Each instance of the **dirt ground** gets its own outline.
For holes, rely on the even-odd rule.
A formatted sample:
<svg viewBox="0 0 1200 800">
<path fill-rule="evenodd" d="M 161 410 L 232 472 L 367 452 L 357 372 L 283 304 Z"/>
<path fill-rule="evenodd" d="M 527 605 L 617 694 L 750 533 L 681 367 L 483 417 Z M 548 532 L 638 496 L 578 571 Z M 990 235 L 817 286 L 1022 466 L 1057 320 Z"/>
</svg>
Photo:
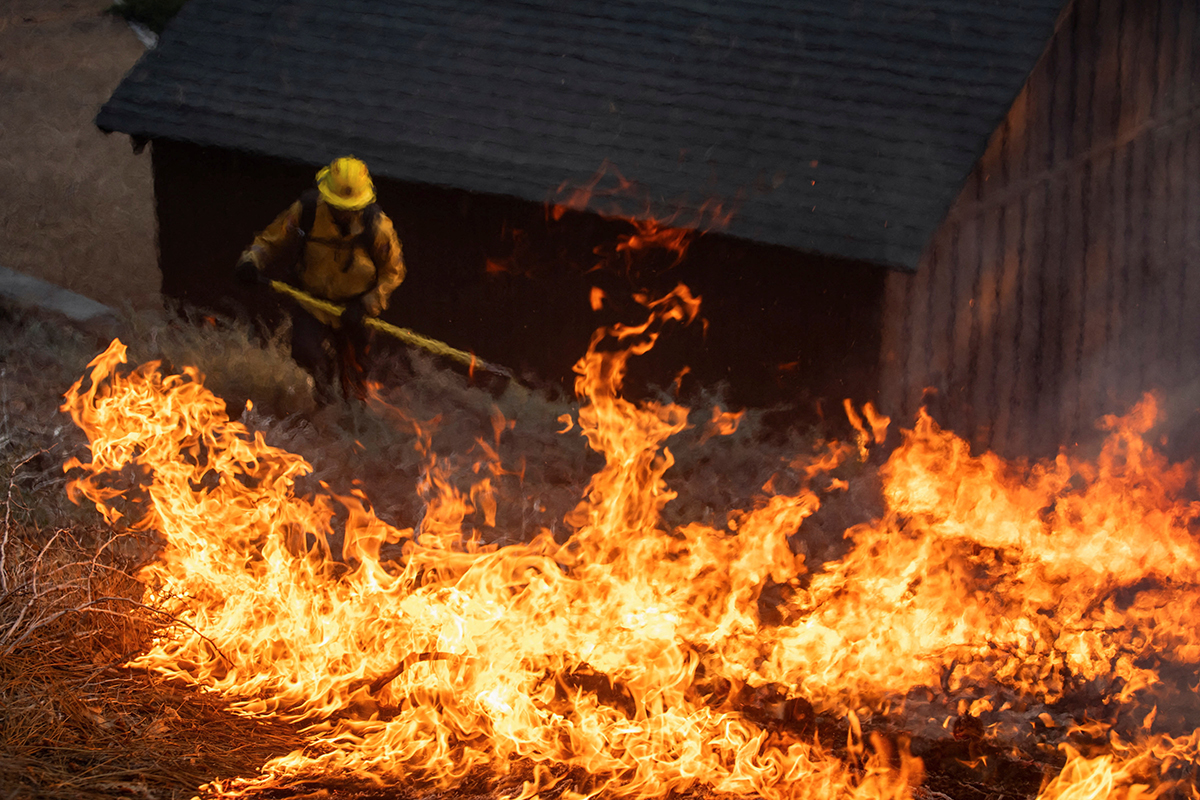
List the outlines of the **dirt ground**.
<svg viewBox="0 0 1200 800">
<path fill-rule="evenodd" d="M 0 265 L 53 283 L 115 307 L 154 308 L 160 305 L 150 153 L 134 155 L 127 136 L 102 134 L 93 123 L 96 113 L 145 49 L 123 20 L 105 13 L 112 0 L 2 0 L 0 8 Z"/>
</svg>

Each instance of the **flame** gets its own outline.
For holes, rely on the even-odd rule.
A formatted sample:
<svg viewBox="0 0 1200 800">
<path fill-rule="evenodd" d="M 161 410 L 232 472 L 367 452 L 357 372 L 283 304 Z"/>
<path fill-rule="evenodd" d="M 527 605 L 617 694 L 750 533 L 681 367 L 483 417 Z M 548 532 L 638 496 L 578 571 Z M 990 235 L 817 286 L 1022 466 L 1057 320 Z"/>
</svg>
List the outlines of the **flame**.
<svg viewBox="0 0 1200 800">
<path fill-rule="evenodd" d="M 735 215 L 745 192 L 738 191 L 731 202 L 712 196 L 699 203 L 688 220 L 681 222 L 684 208 L 694 205 L 681 198 L 673 202 L 676 210 L 667 217 L 655 220 L 652 211 L 653 202 L 650 193 L 636 181 L 625 177 L 612 163 L 605 160 L 587 182 L 573 187 L 570 182 L 564 182 L 557 188 L 556 199 L 546 203 L 547 219 L 558 221 L 569 211 L 589 210 L 609 218 L 629 218 L 628 210 L 632 206 L 640 206 L 638 217 L 648 224 L 639 229 L 639 237 L 653 239 L 672 239 L 677 235 L 668 232 L 672 226 L 692 228 L 703 231 L 726 228 Z"/>
<path fill-rule="evenodd" d="M 311 746 L 268 763 L 258 779 L 210 786 L 211 794 L 236 793 L 318 777 L 343 776 L 390 784 L 413 780 L 448 790 L 477 774 L 506 775 L 520 762 L 535 767 L 519 796 L 528 800 L 552 788 L 564 796 L 661 797 L 691 790 L 764 797 L 910 798 L 924 768 L 903 743 L 864 729 L 864 719 L 957 713 L 975 721 L 981 736 L 1003 740 L 1074 699 L 1099 696 L 1110 711 L 1134 707 L 1145 695 L 1166 690 L 1161 669 L 1194 670 L 1199 661 L 1196 516 L 1191 465 L 1170 464 L 1143 441 L 1158 415 L 1151 396 L 1123 417 L 1103 420 L 1110 437 L 1095 464 L 1067 456 L 1026 466 L 979 454 L 922 412 L 880 471 L 886 510 L 877 520 L 847 530 L 848 552 L 812 572 L 793 546 L 822 502 L 816 486 L 849 487 L 828 473 L 852 461 L 856 448 L 834 443 L 794 465 L 805 478 L 792 492 L 773 480 L 752 508 L 729 511 L 727 527 L 664 525 L 662 511 L 674 496 L 665 479 L 675 460 L 666 442 L 688 424 L 688 409 L 666 402 L 631 403 L 620 396 L 629 358 L 651 348 L 663 324 L 695 320 L 700 302 L 681 287 L 647 305 L 646 322 L 600 330 L 575 368 L 580 407 L 560 432 L 578 430 L 605 460 L 567 521 L 572 535 L 561 544 L 546 530 L 530 542 L 496 547 L 464 534 L 464 520 L 477 513 L 494 525 L 496 501 L 489 479 L 502 471 L 494 446 L 478 441 L 487 458 L 474 491 L 455 490 L 427 445 L 420 526 L 398 530 L 376 517 L 362 492 L 297 494 L 296 483 L 311 467 L 228 417 L 194 370 L 164 376 L 155 363 L 128 370 L 124 345 L 114 341 L 67 394 L 63 408 L 89 437 L 91 461 L 71 460 L 71 497 L 93 503 L 107 519 L 162 533 L 166 549 L 142 575 L 154 598 L 187 625 L 166 632 L 134 663 L 221 693 L 240 711 L 308 721 Z M 1042 791 L 1042 798 L 1151 797 L 1190 781 L 1166 773 L 1195 759 L 1197 733 L 1152 734 L 1146 729 L 1107 738 L 1104 753 L 1063 747 L 1064 769 Z M 883 442 L 888 421 L 868 406 L 860 417 L 848 406 L 863 441 Z M 844 746 L 822 741 L 806 725 L 819 717 L 843 732 Z M 780 587 L 779 621 L 764 622 L 759 606 L 768 587 Z M 714 435 L 730 434 L 741 418 L 716 409 L 707 424 Z M 423 426 L 397 409 L 379 409 L 420 434 Z M 347 519 L 339 553 L 332 521 L 339 506 Z M 402 546 L 400 561 L 380 559 L 383 545 Z M 496 415 L 495 442 L 513 427 Z"/>
<path fill-rule="evenodd" d="M 671 257 L 659 270 L 668 270 L 680 264 L 693 241 L 702 233 L 727 228 L 744 196 L 740 191 L 730 201 L 709 197 L 697 204 L 680 197 L 671 203 L 673 210 L 663 215 L 648 191 L 634 180 L 625 177 L 606 160 L 586 183 L 577 187 L 565 182 L 557 188 L 557 199 L 546 204 L 547 220 L 559 221 L 570 211 L 591 211 L 605 219 L 623 220 L 632 230 L 618 235 L 614 247 L 598 246 L 593 252 L 601 259 L 592 270 L 615 267 L 627 275 L 635 271 L 635 265 L 649 250 L 665 253 Z M 591 299 L 593 310 L 598 309 L 603 297 L 593 293 Z"/>
<path fill-rule="evenodd" d="M 598 287 L 592 287 L 589 294 L 589 299 L 590 305 L 593 311 L 600 311 L 606 298 L 606 293 Z"/>
<path fill-rule="evenodd" d="M 1188 735 L 1177 737 L 1157 735 L 1136 743 L 1127 742 L 1116 736 L 1112 737 L 1111 752 L 1088 756 L 1069 744 L 1062 745 L 1067 762 L 1060 773 L 1044 787 L 1037 800 L 1099 800 L 1104 797 L 1136 800 L 1168 796 L 1196 796 L 1194 777 L 1200 734 L 1199 730 Z"/>
</svg>

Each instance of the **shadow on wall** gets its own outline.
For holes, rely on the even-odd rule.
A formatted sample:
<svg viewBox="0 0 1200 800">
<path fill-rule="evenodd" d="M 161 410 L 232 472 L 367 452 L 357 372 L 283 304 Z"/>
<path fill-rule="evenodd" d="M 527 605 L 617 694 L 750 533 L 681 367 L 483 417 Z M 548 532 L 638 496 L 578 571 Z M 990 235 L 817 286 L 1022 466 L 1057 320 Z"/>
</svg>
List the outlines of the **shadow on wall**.
<svg viewBox="0 0 1200 800">
<path fill-rule="evenodd" d="M 176 15 L 186 2 L 186 0 L 117 0 L 109 7 L 108 12 L 144 26 L 156 34 L 161 34 L 168 22 Z"/>
</svg>

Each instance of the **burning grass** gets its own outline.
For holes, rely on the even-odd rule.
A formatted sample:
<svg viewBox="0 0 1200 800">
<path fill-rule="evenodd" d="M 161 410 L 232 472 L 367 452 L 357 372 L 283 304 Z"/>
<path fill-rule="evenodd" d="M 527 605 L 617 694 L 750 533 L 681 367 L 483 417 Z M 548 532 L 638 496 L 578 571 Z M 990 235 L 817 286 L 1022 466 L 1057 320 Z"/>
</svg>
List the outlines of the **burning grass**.
<svg viewBox="0 0 1200 800">
<path fill-rule="evenodd" d="M 71 495 L 93 502 L 107 522 L 94 539 L 53 531 L 30 542 L 73 542 L 63 563 L 30 546 L 12 561 L 37 574 L 69 576 L 34 614 L 47 622 L 20 641 L 24 652 L 54 656 L 103 646 L 107 672 L 81 667 L 72 692 L 102 720 L 125 713 L 127 730 L 153 728 L 168 712 L 95 711 L 87 681 L 120 673 L 154 688 L 171 680 L 238 714 L 238 724 L 303 725 L 299 735 L 281 728 L 273 759 L 203 769 L 207 796 L 435 796 L 450 793 L 518 798 L 730 795 L 764 797 L 1141 797 L 1196 794 L 1197 707 L 1194 690 L 1200 654 L 1196 476 L 1190 465 L 1170 464 L 1145 442 L 1157 415 L 1153 398 L 1104 423 L 1109 438 L 1099 457 L 1017 465 L 979 454 L 923 415 L 881 467 L 865 462 L 856 443 L 765 429 L 756 417 L 690 412 L 664 398 L 635 405 L 620 396 L 626 360 L 651 345 L 660 328 L 695 313 L 685 291 L 650 305 L 646 324 L 608 329 L 578 364 L 578 402 L 510 386 L 487 391 L 421 360 L 395 369 L 367 407 L 287 410 L 304 392 L 266 391 L 243 413 L 246 375 L 222 373 L 221 349 L 250 346 L 237 328 L 155 329 L 137 347 L 195 353 L 211 372 L 126 366 L 123 346 L 112 345 L 68 395 L 66 406 L 89 440 L 88 450 L 70 445 Z M 256 378 L 281 384 L 297 377 L 270 346 Z M 76 635 L 119 621 L 120 636 Z M 864 422 L 860 442 L 883 437 Z"/>
<path fill-rule="evenodd" d="M 164 546 L 157 530 L 132 530 L 124 519 L 106 525 L 94 512 L 67 502 L 62 462 L 88 453 L 85 437 L 58 410 L 60 399 L 110 332 L 80 329 L 57 318 L 0 308 L 0 433 L 0 490 L 4 490 L 3 586 L 0 603 L 0 708 L 5 724 L 0 742 L 0 782 L 7 797 L 190 797 L 203 782 L 254 774 L 266 760 L 297 749 L 303 740 L 288 723 L 233 714 L 226 699 L 124 664 L 158 637 L 189 628 L 169 597 L 148 598 L 138 573 Z M 579 502 L 589 474 L 604 462 L 580 437 L 559 434 L 578 404 L 553 393 L 512 386 L 485 389 L 420 357 L 382 359 L 376 409 L 339 406 L 318 411 L 311 403 L 307 382 L 280 344 L 286 332 L 265 342 L 247 327 L 226 321 L 181 320 L 143 314 L 119 323 L 135 360 L 198 366 L 206 382 L 246 424 L 313 460 L 313 474 L 298 480 L 298 492 L 320 490 L 322 481 L 342 492 L 369 492 L 381 517 L 399 521 L 421 519 L 428 497 L 419 491 L 431 459 L 439 462 L 441 479 L 469 491 L 480 479 L 475 464 L 488 463 L 497 505 L 495 524 L 471 523 L 477 535 L 500 544 L 530 540 L 542 527 L 565 539 L 561 520 Z M 733 435 L 719 436 L 707 421 L 675 437 L 682 475 L 680 501 L 671 511 L 685 517 L 715 519 L 753 491 L 800 446 L 809 446 L 813 435 L 756 428 L 752 414 Z M 478 775 L 479 791 L 517 790 L 534 777 L 533 766 L 515 765 L 504 782 Z M 724 480 L 710 474 L 714 463 L 732 470 Z M 364 792 L 361 781 L 348 781 L 344 792 Z"/>
</svg>

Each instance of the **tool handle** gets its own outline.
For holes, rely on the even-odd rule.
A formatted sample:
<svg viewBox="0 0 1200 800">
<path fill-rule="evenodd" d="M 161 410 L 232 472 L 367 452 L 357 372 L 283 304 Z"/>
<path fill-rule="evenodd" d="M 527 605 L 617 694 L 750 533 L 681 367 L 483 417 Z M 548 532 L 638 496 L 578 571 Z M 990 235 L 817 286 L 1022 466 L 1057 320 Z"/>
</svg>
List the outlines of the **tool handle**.
<svg viewBox="0 0 1200 800">
<path fill-rule="evenodd" d="M 454 348 L 443 342 L 391 324 L 375 317 L 368 317 L 363 321 L 366 326 L 397 339 L 408 345 L 418 347 L 438 356 L 456 361 L 471 369 L 479 369 L 511 379 L 515 377 L 509 369 L 483 360 L 470 353 Z M 338 317 L 343 313 L 344 307 L 315 297 L 289 284 L 273 279 L 269 285 L 276 292 L 290 296 L 306 308 L 313 309 Z"/>
</svg>

